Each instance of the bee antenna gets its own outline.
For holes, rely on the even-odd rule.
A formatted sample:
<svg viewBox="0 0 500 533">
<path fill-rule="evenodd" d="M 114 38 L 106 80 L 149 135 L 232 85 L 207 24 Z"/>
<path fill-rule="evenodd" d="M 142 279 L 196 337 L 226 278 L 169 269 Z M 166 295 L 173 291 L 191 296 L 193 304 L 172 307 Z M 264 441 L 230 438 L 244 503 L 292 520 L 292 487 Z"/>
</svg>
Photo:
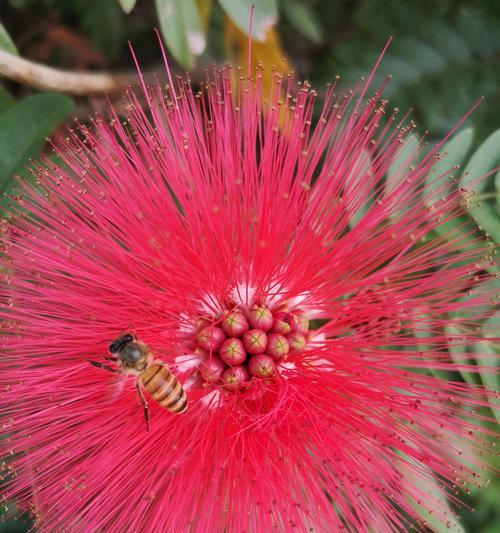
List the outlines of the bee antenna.
<svg viewBox="0 0 500 533">
<path fill-rule="evenodd" d="M 126 332 L 130 332 L 133 336 L 135 338 L 137 338 L 136 334 L 131 329 L 133 324 L 129 324 L 126 329 L 121 330 L 120 334 L 117 337 L 117 338 L 121 336 Z M 109 339 L 101 339 L 94 344 L 96 345 L 101 344 L 104 342 L 109 342 Z M 110 348 L 114 342 L 113 340 L 109 345 Z"/>
<path fill-rule="evenodd" d="M 137 338 L 134 332 L 133 331 L 132 326 L 133 328 L 133 324 L 129 324 L 126 328 L 122 330 L 120 335 L 123 335 L 126 331 L 127 333 L 129 332 L 135 337 L 133 338 Z"/>
</svg>

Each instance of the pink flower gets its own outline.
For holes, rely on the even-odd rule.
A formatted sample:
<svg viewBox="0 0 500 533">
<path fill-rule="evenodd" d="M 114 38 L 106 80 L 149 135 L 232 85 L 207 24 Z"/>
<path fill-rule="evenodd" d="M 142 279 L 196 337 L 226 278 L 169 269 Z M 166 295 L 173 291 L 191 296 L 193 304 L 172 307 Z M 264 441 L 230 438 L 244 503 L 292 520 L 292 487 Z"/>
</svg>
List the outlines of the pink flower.
<svg viewBox="0 0 500 533">
<path fill-rule="evenodd" d="M 426 370 L 475 370 L 471 359 L 457 366 L 447 357 L 445 325 L 455 327 L 457 344 L 470 345 L 477 340 L 473 325 L 488 314 L 487 266 L 489 249 L 478 234 L 474 250 L 464 239 L 430 234 L 438 223 L 460 216 L 459 194 L 440 176 L 432 189 L 422 187 L 439 146 L 414 167 L 406 160 L 399 170 L 401 181 L 384 193 L 384 175 L 412 126 L 398 121 L 377 92 L 362 104 L 370 80 L 344 96 L 330 86 L 317 121 L 313 121 L 314 90 L 277 74 L 271 94 L 262 94 L 259 77 L 233 86 L 228 68 L 206 81 L 200 94 L 183 80 L 165 93 L 157 86 L 147 90 L 150 108 L 143 112 L 134 94 L 128 94 L 128 118 L 95 119 L 92 129 L 78 125 L 56 149 L 63 163 L 45 162 L 34 185 L 23 183 L 3 227 L 1 310 L 5 349 L 0 360 L 1 408 L 6 439 L 0 441 L 10 475 L 5 498 L 30 511 L 43 531 L 232 531 L 398 531 L 430 509 L 443 524 L 451 519 L 439 491 L 429 494 L 421 486 L 437 476 L 444 490 L 475 481 L 487 435 L 478 418 L 464 415 L 487 404 L 489 393 L 478 386 L 433 377 Z M 133 375 L 96 368 L 90 360 L 118 370 L 126 345 L 131 362 L 146 354 L 170 369 L 187 394 L 188 410 L 176 415 L 152 397 L 152 385 L 138 379 L 149 407 L 149 433 Z M 413 333 L 415 323 L 429 332 L 424 348 Z M 108 345 L 123 334 L 130 340 L 113 344 Z M 164 396 L 170 398 L 177 393 L 165 387 Z"/>
</svg>

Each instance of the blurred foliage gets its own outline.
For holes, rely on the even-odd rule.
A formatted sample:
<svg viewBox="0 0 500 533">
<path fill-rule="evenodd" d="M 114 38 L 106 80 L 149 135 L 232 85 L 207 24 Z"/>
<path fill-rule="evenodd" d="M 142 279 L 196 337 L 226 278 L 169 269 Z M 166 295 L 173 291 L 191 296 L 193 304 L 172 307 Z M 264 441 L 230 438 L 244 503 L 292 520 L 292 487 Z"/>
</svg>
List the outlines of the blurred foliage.
<svg viewBox="0 0 500 533">
<path fill-rule="evenodd" d="M 439 186 L 437 178 L 457 163 L 464 169 L 454 171 L 458 187 L 468 188 L 471 181 L 500 166 L 500 114 L 500 3 L 496 0 L 82 0 L 0 0 L 0 49 L 37 62 L 71 70 L 129 70 L 133 67 L 126 41 L 131 41 L 143 68 L 156 67 L 161 59 L 152 29 L 159 27 L 170 55 L 182 69 L 199 70 L 213 62 L 232 61 L 246 69 L 246 51 L 250 6 L 254 4 L 252 64 L 276 65 L 285 71 L 293 67 L 299 77 L 311 79 L 321 100 L 323 86 L 340 73 L 342 86 L 347 87 L 369 72 L 390 35 L 393 41 L 374 77 L 374 86 L 380 86 L 389 74 L 393 76 L 385 91 L 392 104 L 404 111 L 410 108 L 420 131 L 430 130 L 427 139 L 430 145 L 440 140 L 480 98 L 484 100 L 468 121 L 466 128 L 447 141 L 427 180 L 429 186 Z M 4 82 L 0 87 L 0 192 L 12 191 L 14 173 L 28 179 L 27 161 L 47 148 L 46 136 L 55 133 L 73 111 L 84 117 L 92 110 L 89 100 L 45 93 L 36 94 L 11 82 Z M 456 221 L 444 223 L 436 229 L 436 233 L 463 232 L 479 227 L 495 243 L 500 243 L 500 170 L 477 185 L 474 201 L 465 203 L 471 210 Z M 458 530 L 486 533 L 499 532 L 500 481 L 496 477 L 487 490 L 471 490 L 456 526 Z M 395 186 L 399 177 L 397 167 L 405 158 L 418 158 L 417 137 L 411 137 L 397 156 L 387 177 L 386 189 Z M 498 326 L 499 316 L 494 315 L 481 326 L 485 338 L 476 349 L 494 354 L 500 348 L 488 339 Z M 463 372 L 457 379 L 499 387 L 498 378 L 486 372 L 479 374 Z M 452 341 L 463 333 L 450 327 L 446 332 L 449 337 L 449 357 L 458 363 L 464 355 L 464 349 Z M 0 528 L 1 532 L 26 530 L 26 524 L 12 521 Z M 352 225 L 356 224 L 368 205 L 353 214 Z M 426 331 L 416 331 L 424 346 Z M 500 290 L 498 284 L 491 287 L 492 296 Z M 429 492 L 435 490 L 430 479 Z"/>
<path fill-rule="evenodd" d="M 0 49 L 7 51 L 14 54 L 18 54 L 17 49 L 2 23 L 0 21 Z"/>
<path fill-rule="evenodd" d="M 28 160 L 38 156 L 44 145 L 46 136 L 50 134 L 58 124 L 67 118 L 73 106 L 72 100 L 64 95 L 45 93 L 39 93 L 14 103 L 0 115 L 0 194 L 11 192 L 13 183 L 9 176 L 16 175 L 27 176 L 25 166 Z"/>
<path fill-rule="evenodd" d="M 459 117 L 466 113 L 480 97 L 485 97 L 485 102 L 474 115 L 472 120 L 483 136 L 497 125 L 500 112 L 500 71 L 499 67 L 500 49 L 500 18 L 495 21 L 475 10 L 462 9 L 456 16 L 442 20 L 432 17 L 427 24 L 420 25 L 417 21 L 415 27 L 419 29 L 395 39 L 376 74 L 374 81 L 375 85 L 381 84 L 386 75 L 393 75 L 385 93 L 393 103 L 403 109 L 413 108 L 415 117 L 419 127 L 430 130 L 434 136 L 441 137 L 451 128 Z M 369 69 L 376 59 L 378 50 L 365 47 L 364 65 L 359 64 L 347 71 L 346 83 L 350 84 Z M 332 56 L 330 65 L 339 64 Z"/>
</svg>

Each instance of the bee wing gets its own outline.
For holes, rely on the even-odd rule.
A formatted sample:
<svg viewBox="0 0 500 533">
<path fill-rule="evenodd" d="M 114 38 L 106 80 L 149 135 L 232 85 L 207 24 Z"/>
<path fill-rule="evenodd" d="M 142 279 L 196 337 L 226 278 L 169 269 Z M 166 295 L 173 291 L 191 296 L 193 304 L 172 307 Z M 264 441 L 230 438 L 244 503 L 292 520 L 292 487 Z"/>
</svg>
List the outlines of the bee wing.
<svg viewBox="0 0 500 533">
<path fill-rule="evenodd" d="M 169 363 L 169 368 L 177 374 L 182 374 L 194 369 L 198 367 L 202 360 L 201 356 L 194 354 L 184 354 L 176 357 L 173 363 Z"/>
<path fill-rule="evenodd" d="M 112 403 L 116 401 L 120 397 L 124 390 L 126 384 L 128 380 L 128 376 L 121 374 L 117 374 L 112 378 L 111 382 L 107 388 L 107 395 L 106 393 L 105 403 Z"/>
<path fill-rule="evenodd" d="M 195 387 L 201 384 L 201 379 L 198 372 L 193 372 L 193 370 L 197 369 L 202 361 L 202 357 L 200 355 L 192 354 L 184 354 L 176 357 L 173 363 L 168 364 L 171 370 L 181 382 L 182 386 L 185 391 L 193 387 Z"/>
</svg>

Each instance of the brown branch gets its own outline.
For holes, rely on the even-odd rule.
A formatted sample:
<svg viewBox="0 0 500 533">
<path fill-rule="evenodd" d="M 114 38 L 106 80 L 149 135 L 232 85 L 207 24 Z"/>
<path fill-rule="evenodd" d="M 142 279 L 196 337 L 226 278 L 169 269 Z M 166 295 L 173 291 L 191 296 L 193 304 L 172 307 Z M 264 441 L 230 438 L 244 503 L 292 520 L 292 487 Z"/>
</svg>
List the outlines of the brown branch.
<svg viewBox="0 0 500 533">
<path fill-rule="evenodd" d="M 100 95 L 107 94 L 111 95 L 123 92 L 128 85 L 137 85 L 139 80 L 137 73 L 110 74 L 106 73 L 91 73 L 80 71 L 68 71 L 42 65 L 22 58 L 16 55 L 0 50 L 0 76 L 34 88 L 79 96 Z"/>
</svg>

